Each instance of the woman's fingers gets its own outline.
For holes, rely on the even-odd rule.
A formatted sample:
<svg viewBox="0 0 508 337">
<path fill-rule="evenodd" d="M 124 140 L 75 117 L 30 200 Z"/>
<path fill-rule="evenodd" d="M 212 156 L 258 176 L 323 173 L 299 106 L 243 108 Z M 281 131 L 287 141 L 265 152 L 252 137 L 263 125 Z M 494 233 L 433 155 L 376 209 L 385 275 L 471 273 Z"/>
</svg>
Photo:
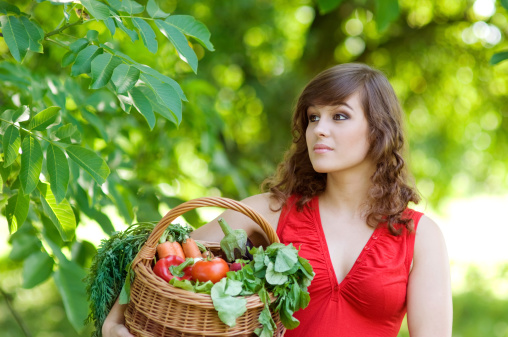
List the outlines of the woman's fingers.
<svg viewBox="0 0 508 337">
<path fill-rule="evenodd" d="M 110 332 L 111 330 L 111 333 L 110 337 L 135 337 L 131 334 L 130 334 L 128 330 L 124 325 L 120 324 L 115 324 L 117 325 L 112 326 Z"/>
</svg>

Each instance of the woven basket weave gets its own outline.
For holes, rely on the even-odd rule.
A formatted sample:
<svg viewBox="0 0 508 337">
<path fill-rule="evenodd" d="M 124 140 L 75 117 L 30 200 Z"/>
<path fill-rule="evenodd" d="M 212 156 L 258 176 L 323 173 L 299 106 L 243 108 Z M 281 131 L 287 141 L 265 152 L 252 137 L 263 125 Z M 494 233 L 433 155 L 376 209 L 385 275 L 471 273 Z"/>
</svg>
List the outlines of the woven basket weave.
<svg viewBox="0 0 508 337">
<path fill-rule="evenodd" d="M 135 273 L 135 279 L 131 286 L 131 299 L 125 312 L 125 324 L 133 335 L 147 337 L 157 337 L 228 336 L 256 336 L 252 331 L 261 326 L 258 321 L 258 317 L 264 306 L 257 295 L 247 296 L 247 310 L 244 315 L 238 318 L 234 327 L 226 326 L 219 318 L 217 312 L 214 308 L 210 295 L 190 292 L 170 285 L 155 275 L 152 269 L 152 263 L 155 255 L 158 242 L 167 227 L 179 216 L 195 208 L 211 206 L 234 210 L 244 214 L 257 223 L 266 234 L 271 243 L 280 242 L 273 228 L 262 216 L 246 205 L 231 199 L 212 197 L 206 197 L 192 200 L 175 207 L 164 216 L 157 225 L 133 261 L 132 267 Z M 283 336 L 285 331 L 278 314 L 271 314 L 277 326 L 274 336 Z M 211 249 L 218 249 L 220 245 L 216 243 L 202 242 Z M 272 295 L 271 300 L 275 300 Z"/>
</svg>

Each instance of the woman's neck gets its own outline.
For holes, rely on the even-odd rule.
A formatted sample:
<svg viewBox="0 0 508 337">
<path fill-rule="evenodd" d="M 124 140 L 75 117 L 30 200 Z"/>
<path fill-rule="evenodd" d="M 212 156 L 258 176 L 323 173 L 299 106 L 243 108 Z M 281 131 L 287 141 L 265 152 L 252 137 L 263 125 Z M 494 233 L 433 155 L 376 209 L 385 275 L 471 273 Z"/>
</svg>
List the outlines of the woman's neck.
<svg viewBox="0 0 508 337">
<path fill-rule="evenodd" d="M 372 184 L 370 178 L 374 172 L 373 170 L 370 174 L 365 172 L 361 174 L 357 172 L 342 173 L 328 173 L 327 178 L 326 188 L 320 197 L 320 202 L 323 206 L 328 207 L 335 213 L 345 215 L 352 218 L 362 218 L 362 211 L 368 196 L 368 191 Z"/>
</svg>

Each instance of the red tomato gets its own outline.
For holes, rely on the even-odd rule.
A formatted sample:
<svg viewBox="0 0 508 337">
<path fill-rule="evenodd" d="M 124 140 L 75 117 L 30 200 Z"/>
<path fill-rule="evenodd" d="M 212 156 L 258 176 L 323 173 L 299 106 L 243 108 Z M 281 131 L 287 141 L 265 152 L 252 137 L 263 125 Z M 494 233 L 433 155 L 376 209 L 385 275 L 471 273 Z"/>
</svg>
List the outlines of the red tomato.
<svg viewBox="0 0 508 337">
<path fill-rule="evenodd" d="M 227 272 L 229 271 L 229 267 L 225 260 L 217 257 L 210 260 L 202 260 L 195 263 L 192 269 L 192 278 L 201 282 L 206 282 L 210 280 L 213 284 L 219 282 L 222 278 L 226 277 Z"/>
</svg>

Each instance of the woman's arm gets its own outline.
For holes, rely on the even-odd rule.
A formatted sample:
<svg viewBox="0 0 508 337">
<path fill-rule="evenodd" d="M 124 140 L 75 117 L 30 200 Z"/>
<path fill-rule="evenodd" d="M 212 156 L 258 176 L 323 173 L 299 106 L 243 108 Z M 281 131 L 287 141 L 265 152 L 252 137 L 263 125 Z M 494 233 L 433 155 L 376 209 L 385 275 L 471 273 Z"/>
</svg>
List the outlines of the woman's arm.
<svg viewBox="0 0 508 337">
<path fill-rule="evenodd" d="M 452 299 L 449 262 L 447 251 L 443 235 L 436 223 L 427 217 L 423 215 L 417 228 L 414 251 L 413 266 L 409 278 L 407 298 L 407 317 L 410 337 L 452 337 Z"/>
<path fill-rule="evenodd" d="M 227 210 L 218 217 L 223 217 L 234 229 L 243 228 L 255 246 L 267 244 L 268 240 L 266 236 L 255 222 L 246 216 L 238 212 L 230 210 Z M 102 328 L 103 337 L 133 337 L 128 331 L 124 324 L 124 311 L 128 305 L 119 305 L 118 298 L 106 319 Z M 252 208 L 260 214 L 276 229 L 280 213 L 271 211 L 270 206 L 274 206 L 268 194 L 267 193 L 252 196 L 241 201 Z M 206 225 L 192 232 L 191 236 L 196 239 L 213 242 L 220 242 L 224 235 L 216 219 Z"/>
</svg>

